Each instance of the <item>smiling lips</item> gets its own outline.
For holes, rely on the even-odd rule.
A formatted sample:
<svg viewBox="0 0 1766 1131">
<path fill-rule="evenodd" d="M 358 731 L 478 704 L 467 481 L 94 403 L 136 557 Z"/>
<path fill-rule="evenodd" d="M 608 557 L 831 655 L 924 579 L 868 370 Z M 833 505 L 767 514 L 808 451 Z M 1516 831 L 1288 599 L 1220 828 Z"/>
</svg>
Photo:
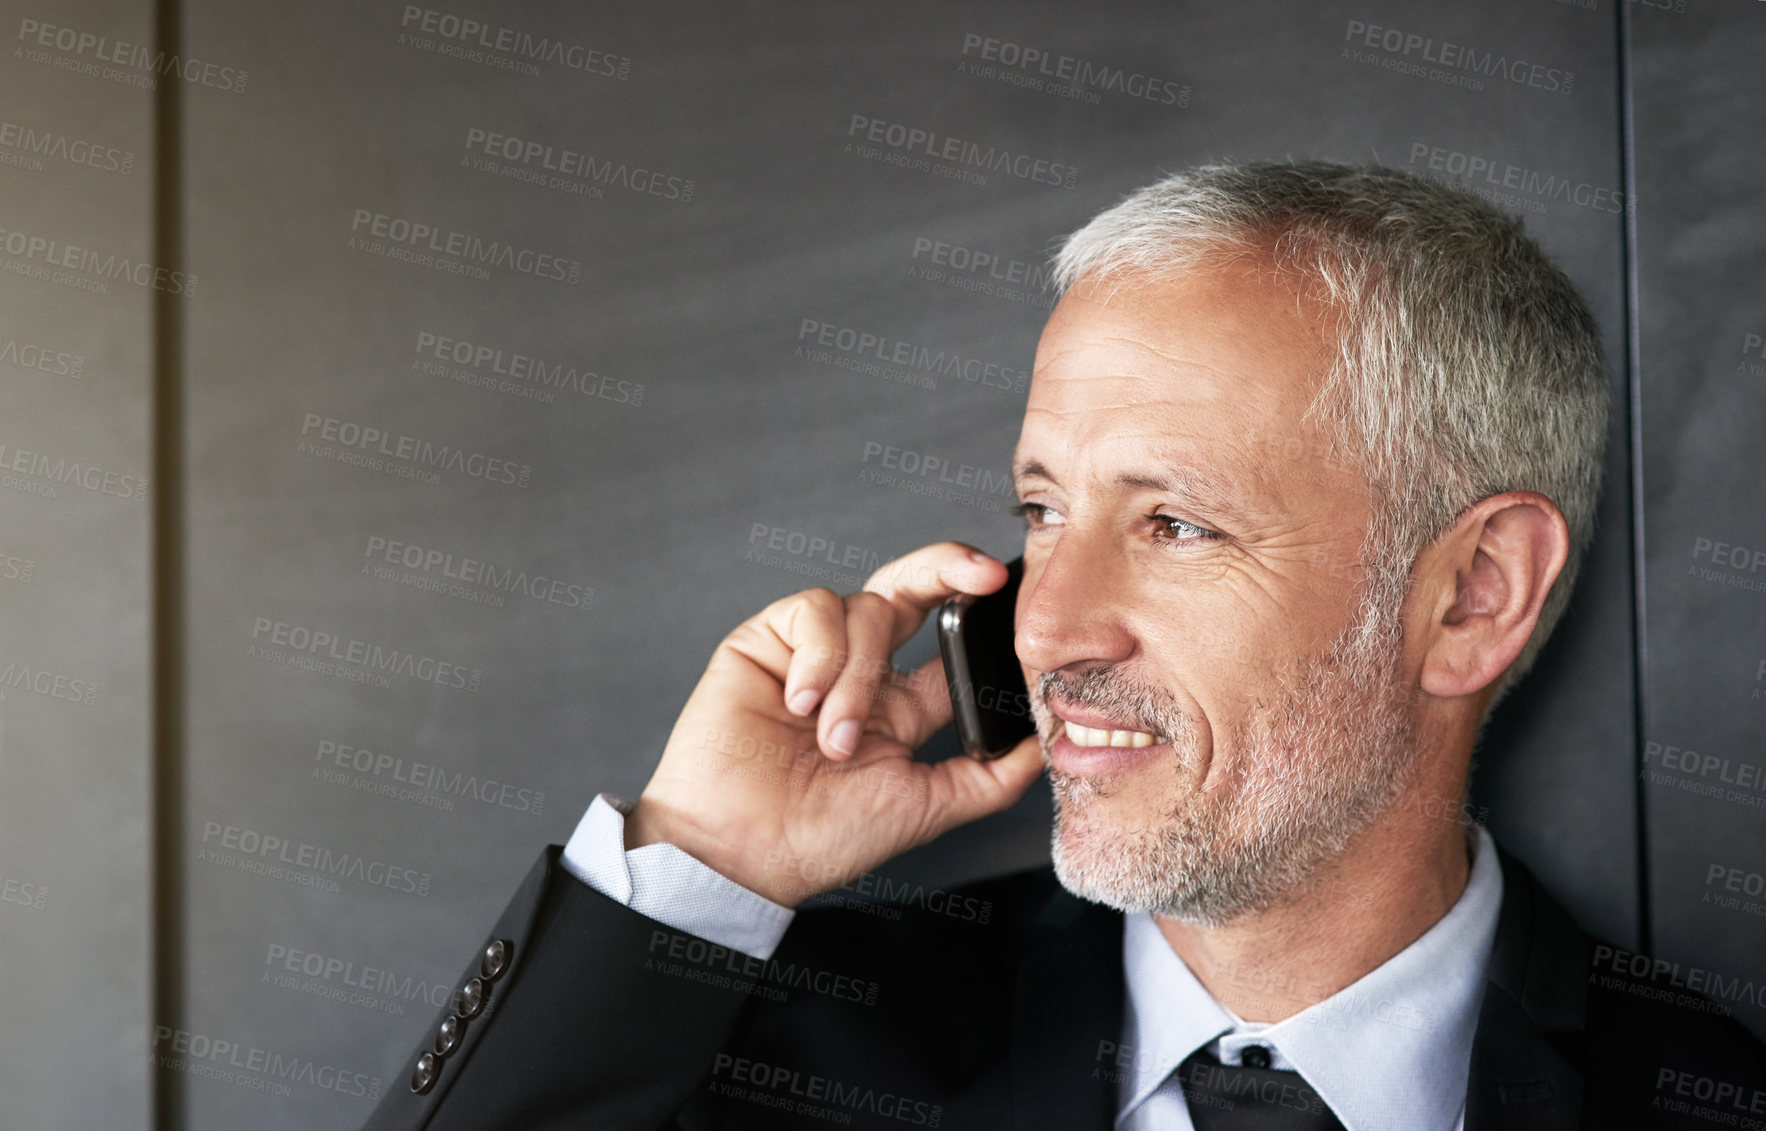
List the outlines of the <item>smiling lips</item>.
<svg viewBox="0 0 1766 1131">
<path fill-rule="evenodd" d="M 1066 737 L 1075 745 L 1081 747 L 1123 747 L 1136 748 L 1154 746 L 1159 740 L 1153 735 L 1142 731 L 1088 727 L 1069 721 L 1064 721 Z"/>
</svg>

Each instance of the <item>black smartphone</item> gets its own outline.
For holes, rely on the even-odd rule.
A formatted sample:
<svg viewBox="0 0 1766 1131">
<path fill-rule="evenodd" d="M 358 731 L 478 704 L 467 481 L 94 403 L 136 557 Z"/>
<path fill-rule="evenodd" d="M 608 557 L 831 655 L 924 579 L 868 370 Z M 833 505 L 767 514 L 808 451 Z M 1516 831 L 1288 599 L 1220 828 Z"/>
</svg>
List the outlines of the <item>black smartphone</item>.
<svg viewBox="0 0 1766 1131">
<path fill-rule="evenodd" d="M 938 610 L 938 635 L 958 736 L 965 752 L 980 759 L 993 759 L 1006 753 L 1036 730 L 1029 694 L 1013 644 L 1015 605 L 1023 574 L 1022 557 L 1007 563 L 1008 580 L 1000 590 L 984 596 L 962 595 L 946 601 Z"/>
</svg>

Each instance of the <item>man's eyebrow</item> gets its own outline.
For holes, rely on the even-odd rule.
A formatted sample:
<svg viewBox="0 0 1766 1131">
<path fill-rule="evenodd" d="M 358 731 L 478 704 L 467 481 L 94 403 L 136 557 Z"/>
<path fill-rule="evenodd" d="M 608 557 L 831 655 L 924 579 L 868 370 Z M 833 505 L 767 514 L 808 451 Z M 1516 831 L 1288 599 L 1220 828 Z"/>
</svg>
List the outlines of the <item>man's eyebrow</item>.
<svg viewBox="0 0 1766 1131">
<path fill-rule="evenodd" d="M 1039 460 L 1031 459 L 1015 464 L 1012 472 L 1014 480 L 1033 477 L 1047 480 L 1052 483 L 1058 482 L 1054 475 Z"/>
<path fill-rule="evenodd" d="M 1154 473 L 1123 472 L 1112 480 L 1113 486 L 1159 491 L 1180 497 L 1221 517 L 1248 522 L 1255 510 L 1233 482 L 1189 464 L 1173 462 L 1160 465 Z M 1059 480 L 1038 460 L 1030 459 L 1017 464 L 1013 469 L 1014 479 L 1039 478 L 1058 484 Z"/>
<path fill-rule="evenodd" d="M 1231 485 L 1225 481 L 1188 465 L 1172 464 L 1161 467 L 1155 474 L 1120 473 L 1112 482 L 1118 486 L 1164 491 L 1192 498 L 1224 501 L 1236 494 Z"/>
</svg>

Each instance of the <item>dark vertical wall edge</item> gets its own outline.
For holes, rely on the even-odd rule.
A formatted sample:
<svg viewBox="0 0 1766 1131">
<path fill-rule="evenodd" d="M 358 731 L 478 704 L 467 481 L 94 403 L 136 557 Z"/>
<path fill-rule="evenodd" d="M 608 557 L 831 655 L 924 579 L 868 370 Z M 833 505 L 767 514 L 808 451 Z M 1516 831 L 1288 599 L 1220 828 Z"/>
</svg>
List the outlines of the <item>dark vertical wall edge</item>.
<svg viewBox="0 0 1766 1131">
<path fill-rule="evenodd" d="M 1644 953 L 1653 953 L 1648 814 L 1643 786 L 1644 752 L 1647 739 L 1646 675 L 1648 656 L 1647 641 L 1644 503 L 1642 460 L 1642 412 L 1640 358 L 1641 342 L 1637 253 L 1635 123 L 1631 59 L 1632 44 L 1629 5 L 1622 0 L 1614 4 L 1615 15 L 1619 152 L 1627 208 L 1622 212 L 1621 266 L 1624 276 L 1622 307 L 1625 325 L 1623 367 L 1626 380 L 1625 431 L 1628 446 L 1630 542 L 1632 553 L 1632 592 L 1634 751 L 1633 793 L 1635 808 L 1639 948 Z"/>
<path fill-rule="evenodd" d="M 183 324 L 179 297 L 166 288 L 153 291 L 151 437 L 153 475 L 151 531 L 151 735 L 152 859 L 150 1027 L 181 1015 L 184 940 L 182 874 L 178 851 L 183 825 L 183 590 Z M 162 79 L 154 88 L 152 236 L 154 261 L 168 268 L 182 268 L 181 83 Z M 150 1069 L 148 1083 L 153 1127 L 161 1131 L 182 1126 L 182 1095 L 174 1078 Z M 154 47 L 164 58 L 180 54 L 180 0 L 154 0 Z"/>
</svg>

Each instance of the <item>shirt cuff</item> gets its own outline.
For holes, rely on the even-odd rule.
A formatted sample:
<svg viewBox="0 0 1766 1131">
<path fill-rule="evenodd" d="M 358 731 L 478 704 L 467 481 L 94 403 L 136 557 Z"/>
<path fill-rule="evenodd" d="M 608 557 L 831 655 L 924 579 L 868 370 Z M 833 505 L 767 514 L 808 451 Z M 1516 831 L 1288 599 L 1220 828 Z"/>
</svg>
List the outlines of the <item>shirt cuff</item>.
<svg viewBox="0 0 1766 1131">
<path fill-rule="evenodd" d="M 602 792 L 592 802 L 563 850 L 562 865 L 566 871 L 607 897 L 662 924 L 759 959 L 770 959 L 796 912 L 739 885 L 672 844 L 657 843 L 630 850 L 624 848 L 623 822 L 633 805 Z"/>
</svg>

